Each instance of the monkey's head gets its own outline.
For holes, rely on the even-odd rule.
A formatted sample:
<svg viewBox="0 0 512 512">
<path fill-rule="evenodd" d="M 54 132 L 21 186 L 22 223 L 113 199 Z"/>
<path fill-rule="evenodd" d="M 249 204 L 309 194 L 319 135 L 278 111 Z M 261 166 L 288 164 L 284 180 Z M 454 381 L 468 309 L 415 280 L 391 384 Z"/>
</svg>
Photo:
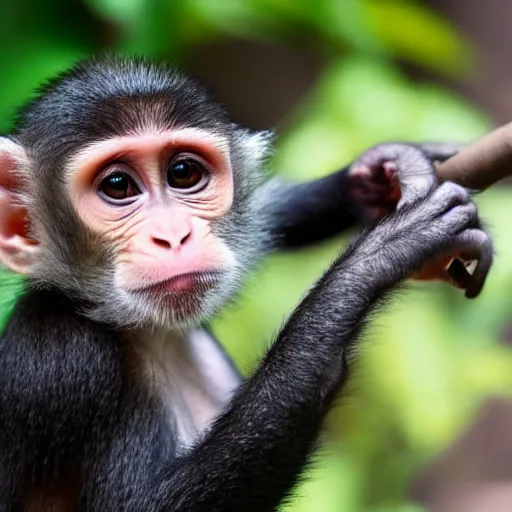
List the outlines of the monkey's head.
<svg viewBox="0 0 512 512">
<path fill-rule="evenodd" d="M 33 285 L 58 287 L 83 305 L 92 318 L 118 326 L 186 326 L 210 316 L 233 294 L 246 270 L 256 262 L 263 249 L 263 223 L 258 220 L 256 191 L 262 183 L 261 167 L 269 146 L 269 133 L 252 133 L 232 123 L 226 111 L 199 84 L 175 71 L 143 61 L 109 59 L 82 63 L 47 84 L 19 115 L 14 132 L 0 139 L 0 259 L 6 266 L 29 277 Z"/>
</svg>

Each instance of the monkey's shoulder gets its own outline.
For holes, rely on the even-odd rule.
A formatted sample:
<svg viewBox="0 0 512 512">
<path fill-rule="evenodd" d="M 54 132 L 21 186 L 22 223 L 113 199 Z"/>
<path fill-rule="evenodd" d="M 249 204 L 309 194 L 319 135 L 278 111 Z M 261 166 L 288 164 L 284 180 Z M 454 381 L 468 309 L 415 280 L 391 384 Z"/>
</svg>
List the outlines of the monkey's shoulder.
<svg viewBox="0 0 512 512">
<path fill-rule="evenodd" d="M 41 413 L 46 417 L 66 417 L 83 405 L 88 412 L 92 408 L 102 409 L 117 393 L 120 397 L 124 384 L 123 373 L 125 358 L 121 338 L 108 328 L 98 329 L 97 324 L 80 315 L 75 304 L 61 295 L 50 291 L 29 290 L 18 301 L 0 339 L 0 399 L 10 410 L 17 409 L 27 415 Z M 69 402 L 69 396 L 73 396 L 73 401 Z"/>
</svg>

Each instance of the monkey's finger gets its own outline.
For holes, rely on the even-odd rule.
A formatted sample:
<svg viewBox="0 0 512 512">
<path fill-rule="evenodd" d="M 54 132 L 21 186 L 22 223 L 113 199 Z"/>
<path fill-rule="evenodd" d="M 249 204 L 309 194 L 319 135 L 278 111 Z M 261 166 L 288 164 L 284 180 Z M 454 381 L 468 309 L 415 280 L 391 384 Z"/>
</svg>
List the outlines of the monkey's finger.
<svg viewBox="0 0 512 512">
<path fill-rule="evenodd" d="M 457 236 L 456 241 L 457 249 L 465 259 L 470 259 L 478 261 L 466 288 L 466 298 L 474 298 L 481 292 L 494 258 L 494 251 L 492 243 L 490 239 L 484 231 L 477 229 L 469 229 Z"/>
<path fill-rule="evenodd" d="M 352 185 L 352 195 L 357 198 L 361 198 L 367 200 L 381 200 L 384 198 L 386 198 L 389 193 L 389 186 L 381 185 L 370 183 L 358 183 Z"/>
<path fill-rule="evenodd" d="M 416 148 L 405 145 L 401 145 L 399 151 L 396 147 L 392 148 L 394 152 L 398 179 L 401 193 L 401 197 L 398 203 L 397 209 L 401 209 L 405 206 L 425 197 L 437 186 L 437 179 L 434 168 L 431 163 L 422 151 Z"/>
<path fill-rule="evenodd" d="M 455 286 L 462 289 L 467 289 L 471 282 L 472 278 L 472 274 L 468 270 L 464 262 L 457 258 L 455 258 L 449 265 L 446 271 L 447 277 L 453 284 Z"/>
<path fill-rule="evenodd" d="M 415 145 L 420 149 L 433 161 L 439 162 L 439 163 L 443 162 L 457 154 L 467 146 L 459 143 L 451 142 L 430 142 L 428 143 L 422 143 Z"/>
<path fill-rule="evenodd" d="M 350 183 L 353 188 L 357 187 L 362 188 L 375 190 L 380 192 L 381 197 L 385 196 L 389 191 L 393 179 L 388 178 L 383 166 L 380 164 L 372 168 L 365 166 L 363 170 L 359 167 L 352 171 L 350 175 Z"/>
</svg>

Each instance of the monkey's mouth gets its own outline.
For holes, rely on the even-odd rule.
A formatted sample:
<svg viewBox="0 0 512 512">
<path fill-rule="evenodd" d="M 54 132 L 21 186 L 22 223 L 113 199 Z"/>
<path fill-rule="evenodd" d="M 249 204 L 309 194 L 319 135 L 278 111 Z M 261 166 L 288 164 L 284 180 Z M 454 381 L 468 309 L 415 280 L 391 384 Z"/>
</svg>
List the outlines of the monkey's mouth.
<svg viewBox="0 0 512 512">
<path fill-rule="evenodd" d="M 139 288 L 133 291 L 138 294 L 161 296 L 174 296 L 176 299 L 201 295 L 216 287 L 220 282 L 223 273 L 219 268 L 206 271 L 185 273 L 174 276 L 168 279 Z"/>
</svg>

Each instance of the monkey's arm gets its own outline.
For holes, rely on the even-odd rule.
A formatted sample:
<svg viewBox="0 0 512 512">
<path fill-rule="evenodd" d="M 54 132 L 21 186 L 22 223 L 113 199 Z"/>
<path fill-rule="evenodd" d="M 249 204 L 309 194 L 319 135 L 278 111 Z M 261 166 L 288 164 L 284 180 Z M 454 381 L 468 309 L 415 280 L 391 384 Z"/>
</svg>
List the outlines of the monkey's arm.
<svg viewBox="0 0 512 512">
<path fill-rule="evenodd" d="M 348 168 L 344 168 L 328 176 L 314 181 L 294 184 L 283 182 L 275 182 L 268 193 L 268 200 L 265 205 L 265 213 L 268 217 L 274 249 L 291 249 L 313 244 L 342 232 L 356 225 L 358 221 L 355 204 L 352 200 L 349 188 Z"/>
<path fill-rule="evenodd" d="M 347 377 L 347 358 L 357 339 L 367 315 L 393 287 L 426 260 L 455 248 L 463 248 L 480 260 L 483 268 L 489 269 L 492 258 L 492 246 L 483 232 L 472 228 L 479 223 L 476 209 L 463 189 L 451 183 L 446 183 L 423 199 L 405 205 L 395 214 L 365 232 L 329 270 L 294 312 L 254 376 L 245 383 L 202 441 L 188 454 L 174 462 L 161 476 L 151 510 L 166 511 L 274 511 L 296 482 L 314 447 L 322 422 L 340 387 Z"/>
<path fill-rule="evenodd" d="M 377 146 L 364 153 L 352 164 L 328 176 L 309 182 L 293 184 L 284 182 L 276 182 L 265 193 L 264 206 L 265 215 L 268 215 L 274 249 L 291 249 L 313 244 L 340 233 L 358 224 L 376 220 L 395 209 L 398 198 L 389 198 L 393 190 L 394 181 L 382 171 L 384 166 L 396 163 L 396 159 L 390 159 L 386 152 L 381 152 L 381 146 Z M 412 147 L 420 150 L 424 157 L 433 162 L 442 162 L 460 151 L 460 145 L 449 143 L 428 143 L 426 144 L 400 144 L 401 147 Z M 413 173 L 415 167 L 420 168 L 422 163 L 413 159 L 410 163 Z M 371 155 L 372 165 L 366 165 L 367 155 Z"/>
<path fill-rule="evenodd" d="M 162 477 L 154 509 L 160 511 L 236 512 L 243 511 L 273 511 L 294 484 L 314 448 L 324 417 L 347 374 L 346 353 L 355 339 L 362 320 L 376 301 L 392 287 L 393 280 L 388 280 L 389 273 L 377 273 L 366 269 L 361 275 L 357 261 L 359 252 L 357 244 L 344 260 L 339 261 L 299 307 L 277 339 L 256 374 L 244 384 L 202 442 L 186 456 L 176 461 Z"/>
</svg>

